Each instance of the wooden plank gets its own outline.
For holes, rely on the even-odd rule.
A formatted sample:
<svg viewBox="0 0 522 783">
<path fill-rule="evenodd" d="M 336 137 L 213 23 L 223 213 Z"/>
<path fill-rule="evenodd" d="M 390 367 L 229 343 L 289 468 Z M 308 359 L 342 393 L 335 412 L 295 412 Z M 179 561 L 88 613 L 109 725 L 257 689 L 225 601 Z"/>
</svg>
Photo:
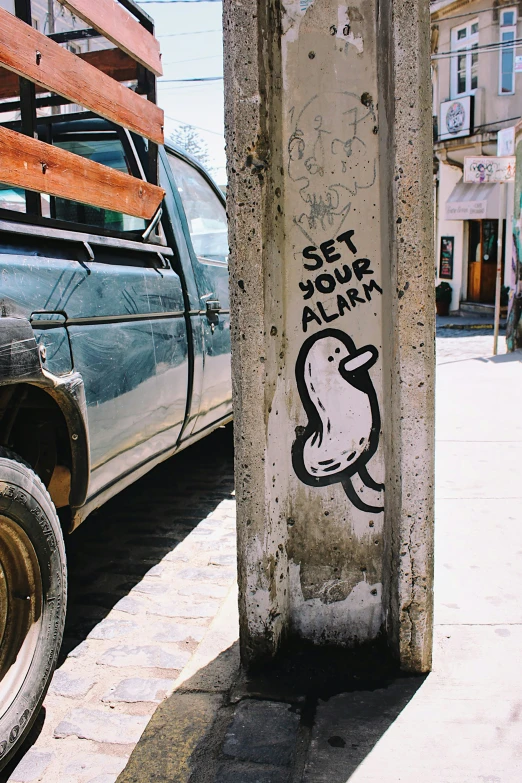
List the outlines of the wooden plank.
<svg viewBox="0 0 522 783">
<path fill-rule="evenodd" d="M 0 7 L 0 65 L 62 96 L 159 144 L 163 144 L 163 129 L 164 115 L 161 109 L 100 71 L 84 60 L 76 56 Z"/>
<path fill-rule="evenodd" d="M 119 49 L 103 49 L 76 55 L 117 81 L 122 82 L 137 80 L 138 75 L 137 62 Z M 19 97 L 19 80 L 17 74 L 0 67 L 0 99 Z M 48 88 L 36 84 L 36 93 L 43 93 L 48 92 Z"/>
<path fill-rule="evenodd" d="M 163 74 L 160 53 L 160 46 L 158 40 L 149 32 L 115 0 L 60 0 L 58 1 L 76 15 L 83 19 L 87 24 L 96 29 L 106 38 L 154 73 L 159 76 Z"/>
<path fill-rule="evenodd" d="M 160 205 L 165 193 L 163 189 L 106 166 L 0 126 L 0 181 L 11 186 L 64 198 L 142 218 L 151 219 Z"/>
</svg>

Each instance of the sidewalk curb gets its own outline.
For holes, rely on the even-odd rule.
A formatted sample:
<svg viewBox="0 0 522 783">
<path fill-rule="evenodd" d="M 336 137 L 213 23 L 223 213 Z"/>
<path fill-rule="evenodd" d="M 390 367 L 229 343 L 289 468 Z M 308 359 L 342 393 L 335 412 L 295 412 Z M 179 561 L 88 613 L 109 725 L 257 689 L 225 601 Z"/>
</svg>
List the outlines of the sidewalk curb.
<svg viewBox="0 0 522 783">
<path fill-rule="evenodd" d="M 235 682 L 240 670 L 238 643 L 238 628 L 237 587 L 234 583 L 197 650 L 177 681 L 173 693 L 157 708 L 129 759 L 126 767 L 117 779 L 117 783 L 149 783 L 153 780 L 157 783 L 189 783 L 194 772 L 194 767 L 202 750 L 219 743 L 229 720 L 227 709 L 228 693 Z M 220 733 L 220 723 L 225 723 Z"/>
<path fill-rule="evenodd" d="M 494 324 L 489 322 L 488 323 L 480 324 L 476 323 L 472 324 L 460 324 L 456 323 L 442 324 L 437 326 L 437 331 L 442 329 L 463 330 L 473 330 L 494 329 Z M 501 322 L 499 326 L 500 330 L 506 328 L 506 324 Z"/>
</svg>

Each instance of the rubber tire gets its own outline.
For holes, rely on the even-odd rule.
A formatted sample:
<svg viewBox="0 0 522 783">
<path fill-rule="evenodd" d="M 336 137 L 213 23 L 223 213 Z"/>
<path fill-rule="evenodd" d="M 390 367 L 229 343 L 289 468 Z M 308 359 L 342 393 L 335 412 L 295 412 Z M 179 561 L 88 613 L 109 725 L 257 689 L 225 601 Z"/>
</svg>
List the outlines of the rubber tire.
<svg viewBox="0 0 522 783">
<path fill-rule="evenodd" d="M 0 447 L 0 513 L 14 520 L 25 531 L 35 550 L 41 571 L 43 612 L 39 636 L 33 659 L 22 687 L 14 700 L 0 720 L 0 770 L 4 767 L 22 743 L 38 714 L 55 668 L 62 640 L 65 621 L 67 592 L 66 556 L 61 526 L 54 506 L 44 485 L 27 463 L 11 451 Z"/>
</svg>

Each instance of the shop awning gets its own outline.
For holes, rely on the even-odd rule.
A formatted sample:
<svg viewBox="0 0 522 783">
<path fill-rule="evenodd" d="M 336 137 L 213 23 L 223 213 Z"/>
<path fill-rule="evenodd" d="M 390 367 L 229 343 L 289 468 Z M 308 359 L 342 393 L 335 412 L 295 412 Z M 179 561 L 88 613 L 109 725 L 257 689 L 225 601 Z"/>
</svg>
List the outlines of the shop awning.
<svg viewBox="0 0 522 783">
<path fill-rule="evenodd" d="M 499 193 L 500 185 L 483 183 L 473 184 L 458 182 L 445 204 L 445 220 L 495 219 L 499 218 Z"/>
</svg>

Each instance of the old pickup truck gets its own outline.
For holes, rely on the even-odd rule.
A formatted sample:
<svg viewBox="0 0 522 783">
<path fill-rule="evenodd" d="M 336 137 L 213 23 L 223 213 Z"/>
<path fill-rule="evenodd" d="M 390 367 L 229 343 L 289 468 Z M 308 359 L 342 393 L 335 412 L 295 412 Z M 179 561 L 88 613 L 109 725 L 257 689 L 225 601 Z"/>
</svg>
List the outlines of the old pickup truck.
<svg viewBox="0 0 522 783">
<path fill-rule="evenodd" d="M 0 766 L 6 762 L 28 730 L 40 706 L 53 671 L 61 641 L 66 605 L 66 566 L 63 532 L 71 532 L 95 509 L 154 466 L 231 419 L 230 334 L 227 226 L 223 195 L 200 165 L 180 152 L 167 146 L 159 148 L 159 183 L 165 191 L 162 207 L 151 221 L 57 197 L 42 195 L 42 216 L 37 222 L 16 209 L 24 200 L 24 190 L 0 185 Z M 90 113 L 50 115 L 38 121 L 38 135 L 60 148 L 121 171 L 143 176 L 147 145 L 141 137 Z"/>
</svg>

